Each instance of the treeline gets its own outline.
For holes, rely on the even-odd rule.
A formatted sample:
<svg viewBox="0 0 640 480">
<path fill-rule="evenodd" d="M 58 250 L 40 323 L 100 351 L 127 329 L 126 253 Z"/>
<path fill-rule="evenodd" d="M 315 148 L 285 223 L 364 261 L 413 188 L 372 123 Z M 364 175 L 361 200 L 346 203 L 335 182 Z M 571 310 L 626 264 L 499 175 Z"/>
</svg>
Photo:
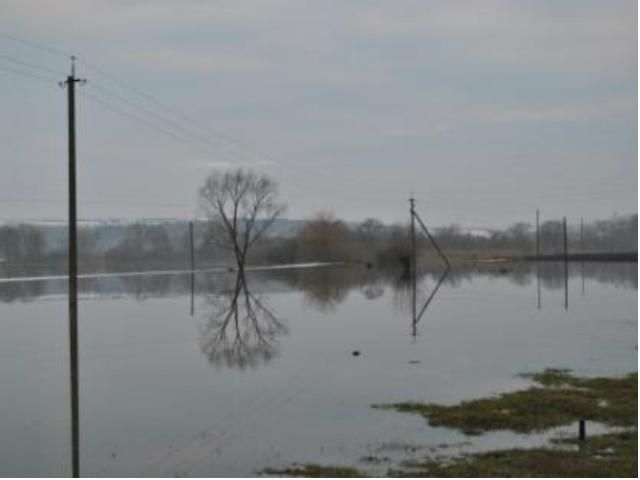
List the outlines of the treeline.
<svg viewBox="0 0 640 480">
<path fill-rule="evenodd" d="M 348 224 L 328 214 L 320 214 L 307 221 L 293 238 L 272 238 L 255 251 L 255 260 L 265 260 L 271 263 L 286 263 L 296 261 L 327 261 L 356 260 L 384 264 L 408 262 L 411 252 L 410 228 L 408 224 L 386 225 L 375 219 L 368 219 L 358 224 Z M 536 235 L 535 226 L 528 223 L 518 222 L 503 230 L 466 230 L 457 224 L 433 229 L 432 234 L 441 249 L 452 253 L 523 255 L 535 253 L 536 247 Z M 568 247 L 571 252 L 637 252 L 637 213 L 584 224 L 570 224 L 567 228 Z M 540 253 L 545 254 L 561 253 L 564 247 L 564 237 L 563 222 L 552 220 L 540 224 Z M 427 238 L 418 231 L 416 236 L 417 250 L 422 253 L 434 250 Z"/>
<path fill-rule="evenodd" d="M 328 214 L 319 214 L 307 220 L 298 222 L 287 220 L 287 229 L 278 229 L 255 245 L 249 260 L 255 264 L 276 264 L 313 261 L 360 261 L 381 264 L 395 264 L 408 261 L 411 246 L 408 223 L 387 225 L 373 218 L 357 223 L 348 223 Z M 190 246 L 188 222 L 145 223 L 139 222 L 114 227 L 100 224 L 80 227 L 78 231 L 78 245 L 81 264 L 106 266 L 121 265 L 131 266 L 155 264 L 187 266 Z M 431 232 L 442 249 L 450 252 L 528 254 L 535 252 L 536 238 L 535 226 L 528 223 L 517 223 L 503 230 L 470 230 L 454 225 L 436 228 Z M 4 263 L 62 263 L 66 258 L 66 230 L 64 226 L 51 227 L 33 224 L 0 225 L 0 260 Z M 573 252 L 637 252 L 637 213 L 584 224 L 582 235 L 579 222 L 568 225 L 569 250 Z M 195 255 L 199 266 L 224 264 L 232 259 L 230 252 L 221 246 L 219 229 L 210 223 L 198 222 L 195 227 Z M 540 228 L 541 253 L 561 253 L 563 248 L 563 226 L 561 221 L 545 221 Z M 422 253 L 431 251 L 431 247 L 425 235 L 417 235 L 418 250 Z"/>
</svg>

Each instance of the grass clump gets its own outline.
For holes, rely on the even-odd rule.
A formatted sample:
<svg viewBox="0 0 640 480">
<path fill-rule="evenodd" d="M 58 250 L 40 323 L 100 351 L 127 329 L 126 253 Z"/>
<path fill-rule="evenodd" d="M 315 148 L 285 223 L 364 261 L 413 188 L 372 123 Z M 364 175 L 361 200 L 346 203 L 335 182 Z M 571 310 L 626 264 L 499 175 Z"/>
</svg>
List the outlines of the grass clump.
<svg viewBox="0 0 640 480">
<path fill-rule="evenodd" d="M 272 468 L 267 468 L 260 473 L 267 475 L 272 475 L 294 477 L 324 477 L 345 478 L 364 477 L 365 475 L 356 469 L 351 467 L 335 466 L 326 466 L 315 464 L 296 464 L 292 466 L 280 469 Z"/>
<path fill-rule="evenodd" d="M 401 467 L 388 472 L 389 476 L 402 477 L 406 476 L 417 477 L 637 477 L 637 431 L 616 433 L 594 436 L 585 443 L 583 449 L 570 451 L 558 448 L 511 449 L 474 454 L 448 459 L 429 459 L 405 462 Z"/>
<path fill-rule="evenodd" d="M 454 457 L 440 457 L 406 461 L 399 466 L 388 470 L 387 476 L 392 477 L 612 477 L 637 478 L 638 469 L 637 460 L 637 430 L 611 433 L 590 437 L 584 443 L 574 439 L 565 439 L 561 438 L 552 440 L 552 446 L 527 449 L 509 449 L 478 453 Z M 324 466 L 313 464 L 307 464 L 278 469 L 267 469 L 261 473 L 271 475 L 305 477 L 365 477 L 365 473 L 349 467 Z"/>
<path fill-rule="evenodd" d="M 422 415 L 433 426 L 442 426 L 457 429 L 469 435 L 480 434 L 486 431 L 497 430 L 509 430 L 521 433 L 531 433 L 558 426 L 568 425 L 582 419 L 600 422 L 612 426 L 637 426 L 637 373 L 618 378 L 582 378 L 571 376 L 567 370 L 550 369 L 540 373 L 525 375 L 543 386 L 507 393 L 494 397 L 465 401 L 453 406 L 448 406 L 415 402 L 404 402 L 373 406 L 375 407 Z"/>
</svg>

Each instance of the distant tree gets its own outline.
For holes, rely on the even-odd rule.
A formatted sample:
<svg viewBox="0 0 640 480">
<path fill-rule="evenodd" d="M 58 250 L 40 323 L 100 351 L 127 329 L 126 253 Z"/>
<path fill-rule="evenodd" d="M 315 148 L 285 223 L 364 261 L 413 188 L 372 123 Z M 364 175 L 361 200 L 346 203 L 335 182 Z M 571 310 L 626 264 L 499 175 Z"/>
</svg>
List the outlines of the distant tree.
<svg viewBox="0 0 640 480">
<path fill-rule="evenodd" d="M 168 231 L 164 225 L 149 225 L 144 230 L 144 248 L 154 256 L 168 256 L 172 254 L 173 250 Z"/>
<path fill-rule="evenodd" d="M 381 240 L 384 233 L 385 227 L 379 220 L 372 218 L 368 218 L 358 225 L 357 230 L 361 241 L 369 248 L 373 247 L 378 242 Z"/>
<path fill-rule="evenodd" d="M 541 252 L 546 254 L 553 253 L 559 253 L 563 251 L 563 221 L 551 220 L 543 223 L 540 227 L 540 244 Z"/>
<path fill-rule="evenodd" d="M 315 215 L 312 219 L 308 220 L 305 226 L 298 232 L 297 237 L 302 255 L 308 260 L 335 261 L 344 260 L 348 259 L 354 253 L 351 238 L 351 233 L 346 224 L 329 213 L 322 212 Z"/>
<path fill-rule="evenodd" d="M 18 260 L 22 255 L 20 245 L 20 235 L 17 228 L 10 226 L 0 227 L 0 256 L 7 260 Z"/>
<path fill-rule="evenodd" d="M 216 238 L 220 246 L 233 252 L 239 270 L 243 271 L 250 249 L 263 235 L 284 210 L 285 206 L 277 202 L 277 185 L 272 179 L 265 175 L 259 175 L 249 170 L 238 169 L 234 171 L 214 172 L 208 177 L 199 191 L 200 206 L 218 233 Z"/>
<path fill-rule="evenodd" d="M 37 259 L 43 256 L 44 239 L 42 232 L 38 227 L 30 225 L 20 225 L 19 232 L 22 257 L 28 259 Z"/>
<path fill-rule="evenodd" d="M 94 250 L 97 244 L 97 240 L 98 238 L 95 229 L 91 227 L 85 227 L 83 228 L 79 228 L 77 233 L 78 239 L 78 249 L 79 257 L 84 260 L 88 259 L 94 255 Z"/>
<path fill-rule="evenodd" d="M 394 224 L 387 227 L 385 243 L 384 248 L 378 253 L 377 258 L 378 263 L 386 265 L 392 265 L 399 264 L 408 269 L 411 255 L 411 246 L 409 234 L 409 226 L 404 224 Z"/>
</svg>

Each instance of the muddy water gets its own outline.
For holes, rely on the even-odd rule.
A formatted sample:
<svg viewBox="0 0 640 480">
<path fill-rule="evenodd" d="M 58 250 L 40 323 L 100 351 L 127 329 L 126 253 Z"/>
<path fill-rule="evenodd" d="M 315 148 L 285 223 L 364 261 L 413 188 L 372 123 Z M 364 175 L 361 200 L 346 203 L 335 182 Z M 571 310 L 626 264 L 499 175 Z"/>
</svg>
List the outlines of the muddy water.
<svg viewBox="0 0 640 480">
<path fill-rule="evenodd" d="M 582 375 L 624 373 L 637 370 L 637 272 L 635 264 L 571 264 L 566 309 L 563 265 L 544 264 L 539 273 L 535 266 L 454 269 L 445 277 L 435 295 L 431 295 L 441 277 L 440 271 L 424 272 L 417 281 L 416 316 L 430 297 L 430 304 L 419 319 L 414 319 L 412 283 L 396 272 L 387 273 L 362 268 L 330 267 L 253 272 L 243 281 L 231 273 L 199 273 L 193 278 L 185 273 L 86 278 L 81 281 L 79 333 L 80 473 L 84 476 L 252 475 L 262 468 L 300 462 L 356 465 L 362 456 L 401 448 L 406 444 L 429 446 L 467 442 L 462 434 L 431 427 L 413 417 L 369 408 L 372 403 L 413 400 L 449 403 L 529 385 L 516 374 L 551 367 L 567 367 Z M 71 473 L 70 391 L 66 283 L 59 279 L 0 282 L 0 476 L 65 476 Z M 501 433 L 472 441 L 492 446 L 530 441 L 525 438 Z"/>
</svg>

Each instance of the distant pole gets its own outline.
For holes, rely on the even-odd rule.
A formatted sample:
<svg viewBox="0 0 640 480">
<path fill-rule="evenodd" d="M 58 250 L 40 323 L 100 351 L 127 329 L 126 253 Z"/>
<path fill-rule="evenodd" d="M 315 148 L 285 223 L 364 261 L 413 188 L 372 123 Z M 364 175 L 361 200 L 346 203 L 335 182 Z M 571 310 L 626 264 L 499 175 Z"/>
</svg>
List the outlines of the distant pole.
<svg viewBox="0 0 640 480">
<path fill-rule="evenodd" d="M 414 326 L 414 336 L 415 334 L 416 310 L 417 267 L 416 252 L 415 225 L 415 200 L 412 193 L 410 198 L 411 232 L 411 269 L 412 291 L 412 322 Z"/>
<path fill-rule="evenodd" d="M 540 243 L 539 222 L 539 209 L 536 209 L 536 260 L 540 261 L 539 260 L 540 254 Z"/>
<path fill-rule="evenodd" d="M 584 253 L 585 251 L 584 244 L 584 220 L 582 216 L 581 218 L 580 233 L 580 245 L 581 253 L 585 254 Z M 583 261 L 581 261 L 581 269 L 580 267 L 581 273 L 581 292 L 583 296 L 585 293 L 584 266 L 584 258 L 583 256 Z"/>
<path fill-rule="evenodd" d="M 540 236 L 539 225 L 540 213 L 539 209 L 536 209 L 536 262 L 537 284 L 538 310 L 542 309 L 541 308 L 541 296 L 540 273 Z"/>
<path fill-rule="evenodd" d="M 190 301 L 190 313 L 192 317 L 194 314 L 194 300 L 195 278 L 195 269 L 194 234 L 194 224 L 192 220 L 189 223 L 190 255 L 190 288 L 191 292 Z"/>
<path fill-rule="evenodd" d="M 563 217 L 563 244 L 564 260 L 566 264 L 568 261 L 568 245 L 567 230 L 567 226 L 566 217 Z"/>
<path fill-rule="evenodd" d="M 195 263 L 194 242 L 194 222 L 190 220 L 189 224 L 189 228 L 190 250 L 190 268 L 192 272 L 195 270 Z"/>
<path fill-rule="evenodd" d="M 565 284 L 565 309 L 568 310 L 568 245 L 567 232 L 567 228 L 566 215 L 563 219 L 563 233 L 564 255 L 564 262 Z"/>
<path fill-rule="evenodd" d="M 71 400 L 72 473 L 73 477 L 79 477 L 79 392 L 78 384 L 79 380 L 78 371 L 78 325 L 77 321 L 78 311 L 77 286 L 78 280 L 77 255 L 77 209 L 76 186 L 76 143 L 75 120 L 75 84 L 85 82 L 75 77 L 75 57 L 71 56 L 71 73 L 61 85 L 67 89 L 68 105 L 68 187 L 69 194 L 68 203 L 68 243 L 69 317 Z"/>
</svg>

